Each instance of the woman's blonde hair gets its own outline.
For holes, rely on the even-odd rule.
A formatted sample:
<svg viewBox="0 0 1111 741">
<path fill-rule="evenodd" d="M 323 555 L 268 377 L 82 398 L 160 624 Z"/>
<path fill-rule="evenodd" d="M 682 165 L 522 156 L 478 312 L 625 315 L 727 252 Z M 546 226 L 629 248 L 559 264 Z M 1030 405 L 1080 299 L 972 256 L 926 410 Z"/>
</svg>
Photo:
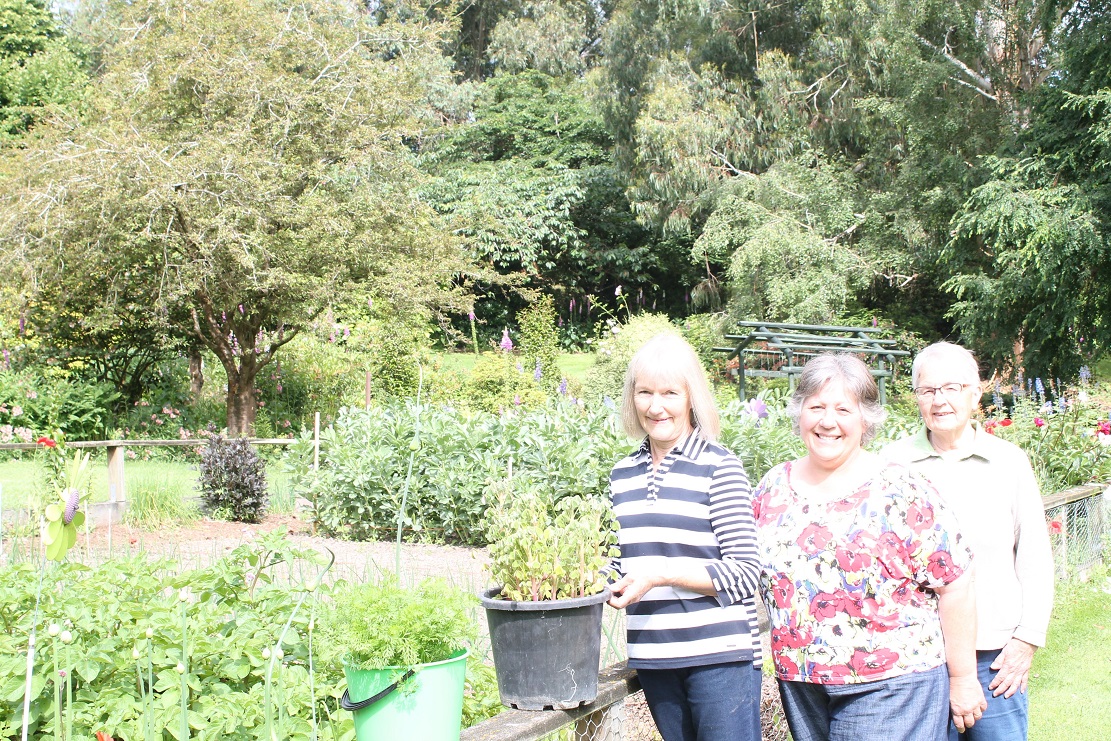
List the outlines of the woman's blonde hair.
<svg viewBox="0 0 1111 741">
<path fill-rule="evenodd" d="M 647 434 L 640 423 L 634 401 L 635 387 L 638 379 L 651 378 L 681 385 L 687 393 L 690 409 L 690 424 L 700 429 L 703 438 L 710 441 L 716 441 L 720 435 L 720 418 L 700 360 L 691 345 L 676 334 L 666 332 L 654 336 L 639 349 L 631 360 L 625 378 L 621 409 L 623 427 L 630 437 L 641 438 Z"/>
</svg>

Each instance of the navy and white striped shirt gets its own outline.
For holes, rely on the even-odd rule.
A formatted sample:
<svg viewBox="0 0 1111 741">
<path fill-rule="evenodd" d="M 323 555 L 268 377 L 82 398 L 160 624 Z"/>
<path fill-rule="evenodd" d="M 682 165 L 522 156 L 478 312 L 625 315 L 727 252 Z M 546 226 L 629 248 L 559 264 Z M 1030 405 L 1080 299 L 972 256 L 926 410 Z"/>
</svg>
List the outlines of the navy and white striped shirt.
<svg viewBox="0 0 1111 741">
<path fill-rule="evenodd" d="M 614 467 L 610 480 L 613 507 L 619 523 L 620 558 L 614 565 L 619 574 L 659 570 L 659 559 L 684 559 L 706 567 L 717 594 L 711 597 L 676 587 L 655 587 L 626 609 L 629 667 L 647 669 L 666 669 L 742 661 L 762 661 L 755 603 L 760 571 L 749 481 L 739 459 L 720 445 L 706 441 L 697 430 L 671 450 L 654 470 L 648 440 Z"/>
</svg>

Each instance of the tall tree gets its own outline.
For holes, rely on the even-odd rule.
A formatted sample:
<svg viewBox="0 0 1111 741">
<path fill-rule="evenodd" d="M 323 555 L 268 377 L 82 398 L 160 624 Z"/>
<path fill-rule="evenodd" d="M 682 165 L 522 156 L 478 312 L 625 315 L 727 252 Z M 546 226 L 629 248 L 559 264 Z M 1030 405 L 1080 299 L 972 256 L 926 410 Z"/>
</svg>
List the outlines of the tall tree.
<svg viewBox="0 0 1111 741">
<path fill-rule="evenodd" d="M 407 294 L 429 304 L 446 299 L 441 290 L 460 263 L 454 243 L 413 189 L 419 178 L 408 147 L 426 124 L 426 89 L 450 71 L 438 48 L 448 29 L 415 12 L 406 20 L 381 21 L 341 0 L 274 2 L 267 0 L 116 0 L 112 8 L 128 31 L 103 52 L 103 72 L 92 85 L 85 117 L 57 120 L 24 149 L 7 154 L 0 235 L 9 254 L 25 254 L 40 285 L 70 272 L 99 271 L 111 284 L 101 303 L 111 311 L 134 299 L 134 282 L 144 286 L 150 302 L 171 318 L 176 307 L 185 308 L 190 332 L 217 356 L 227 375 L 227 421 L 230 434 L 249 433 L 256 414 L 255 377 L 284 344 L 357 280 L 370 292 L 392 298 Z"/>
</svg>

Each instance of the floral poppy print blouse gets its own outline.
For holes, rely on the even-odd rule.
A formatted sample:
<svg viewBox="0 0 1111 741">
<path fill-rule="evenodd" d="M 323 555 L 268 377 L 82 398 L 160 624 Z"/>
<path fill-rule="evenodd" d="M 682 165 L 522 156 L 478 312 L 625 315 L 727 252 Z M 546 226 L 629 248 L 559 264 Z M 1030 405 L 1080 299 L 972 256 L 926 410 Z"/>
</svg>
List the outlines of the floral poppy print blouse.
<svg viewBox="0 0 1111 741">
<path fill-rule="evenodd" d="M 802 496 L 790 486 L 790 462 L 769 470 L 755 493 L 753 507 L 758 529 L 762 562 L 762 592 L 772 624 L 771 645 L 777 676 L 782 680 L 829 684 L 854 684 L 932 669 L 946 662 L 936 595 L 929 590 L 955 582 L 971 564 L 972 554 L 962 543 L 953 515 L 945 508 L 933 487 L 921 476 L 900 465 L 891 464 L 847 497 Z"/>
</svg>

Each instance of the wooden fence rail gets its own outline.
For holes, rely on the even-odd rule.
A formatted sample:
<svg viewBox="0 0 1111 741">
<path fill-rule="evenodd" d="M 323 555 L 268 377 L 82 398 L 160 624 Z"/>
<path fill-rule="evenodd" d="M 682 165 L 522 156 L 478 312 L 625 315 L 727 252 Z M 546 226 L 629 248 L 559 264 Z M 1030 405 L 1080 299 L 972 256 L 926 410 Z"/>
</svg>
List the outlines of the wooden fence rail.
<svg viewBox="0 0 1111 741">
<path fill-rule="evenodd" d="M 124 464 L 127 448 L 158 447 L 202 447 L 207 444 L 207 438 L 188 439 L 81 441 L 65 442 L 66 448 L 79 449 L 106 449 L 107 455 L 108 490 L 109 501 L 90 504 L 87 509 L 91 524 L 103 524 L 109 521 L 115 523 L 121 521 L 127 506 L 126 483 Z M 290 438 L 252 438 L 248 441 L 253 445 L 289 445 L 295 441 Z M 0 450 L 34 450 L 43 448 L 39 443 L 2 443 Z"/>
</svg>

